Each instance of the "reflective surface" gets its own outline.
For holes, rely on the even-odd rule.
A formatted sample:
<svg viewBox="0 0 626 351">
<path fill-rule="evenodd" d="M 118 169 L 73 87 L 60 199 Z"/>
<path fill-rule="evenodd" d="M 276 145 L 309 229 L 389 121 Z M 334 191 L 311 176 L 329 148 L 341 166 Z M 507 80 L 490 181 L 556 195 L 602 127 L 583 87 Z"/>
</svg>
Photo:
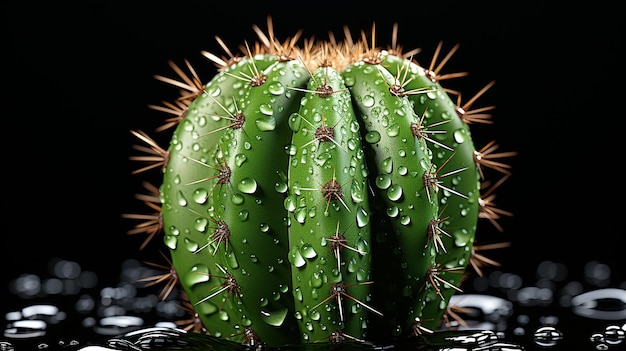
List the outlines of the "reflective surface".
<svg viewBox="0 0 626 351">
<path fill-rule="evenodd" d="M 242 345 L 194 332 L 194 327 L 180 301 L 176 289 L 163 299 L 164 284 L 150 284 L 160 277 L 165 277 L 167 272 L 132 259 L 124 261 L 120 268 L 120 281 L 113 285 L 106 285 L 99 281 L 97 272 L 83 270 L 79 262 L 56 258 L 48 263 L 48 273 L 22 273 L 10 282 L 8 304 L 15 307 L 4 315 L 4 326 L 0 350 L 126 350 L 326 350 L 332 348 L 346 350 L 424 350 L 451 351 L 476 350 L 574 350 L 621 350 L 626 348 L 626 282 L 614 281 L 611 267 L 597 261 L 588 262 L 578 280 L 572 278 L 565 265 L 549 261 L 542 262 L 536 269 L 537 280 L 531 284 L 516 274 L 498 270 L 473 278 L 466 291 L 453 297 L 451 303 L 457 307 L 459 319 L 451 321 L 448 329 L 387 345 L 367 345 L 350 343 L 334 344 L 289 345 L 273 348 L 262 345 Z"/>
</svg>

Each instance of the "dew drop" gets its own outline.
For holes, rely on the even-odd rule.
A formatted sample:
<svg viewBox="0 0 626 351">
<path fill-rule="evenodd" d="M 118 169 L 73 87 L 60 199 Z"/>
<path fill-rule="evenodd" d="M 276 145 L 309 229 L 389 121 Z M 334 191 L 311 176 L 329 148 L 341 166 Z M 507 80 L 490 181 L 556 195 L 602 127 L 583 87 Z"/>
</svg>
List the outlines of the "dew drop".
<svg viewBox="0 0 626 351">
<path fill-rule="evenodd" d="M 198 189 L 196 190 L 195 190 L 192 197 L 195 203 L 200 204 L 205 204 L 208 198 L 208 191 L 204 189 Z"/>
<path fill-rule="evenodd" d="M 240 210 L 238 214 L 238 218 L 242 221 L 246 221 L 249 217 L 249 211 L 247 210 Z"/>
<path fill-rule="evenodd" d="M 218 313 L 218 315 L 220 320 L 224 321 L 228 321 L 230 318 L 230 317 L 226 311 L 222 310 Z"/>
<path fill-rule="evenodd" d="M 303 296 L 301 287 L 297 286 L 299 287 L 294 288 L 293 293 L 294 297 L 299 301 L 302 302 L 303 300 Z"/>
<path fill-rule="evenodd" d="M 388 157 L 381 162 L 381 167 L 382 171 L 389 174 L 392 173 L 393 169 L 393 159 L 390 157 Z"/>
<path fill-rule="evenodd" d="M 401 198 L 403 194 L 403 190 L 401 186 L 397 184 L 393 184 L 388 188 L 387 193 L 388 198 L 392 201 L 397 201 Z"/>
<path fill-rule="evenodd" d="M 177 239 L 175 236 L 171 235 L 165 235 L 163 240 L 165 245 L 172 250 L 175 250 L 177 247 Z"/>
<path fill-rule="evenodd" d="M 403 215 L 405 216 L 401 216 L 400 221 L 401 224 L 406 226 L 410 225 L 411 221 L 411 217 L 407 215 Z"/>
<path fill-rule="evenodd" d="M 272 116 L 273 114 L 273 110 L 271 104 L 267 103 L 263 104 L 262 103 L 259 107 L 259 111 L 263 114 L 267 116 Z M 262 118 L 257 118 L 256 121 L 260 120 Z"/>
<path fill-rule="evenodd" d="M 245 199 L 244 196 L 240 193 L 239 193 L 236 192 L 231 195 L 231 202 L 236 205 L 242 205 Z"/>
<path fill-rule="evenodd" d="M 209 270 L 207 266 L 203 264 L 197 264 L 192 266 L 189 273 L 185 274 L 183 278 L 188 285 L 192 286 L 201 283 L 208 282 L 210 279 Z"/>
<path fill-rule="evenodd" d="M 368 281 L 370 278 L 366 271 L 362 268 L 359 268 L 356 273 L 356 278 L 357 282 L 361 282 Z"/>
<path fill-rule="evenodd" d="M 458 143 L 460 144 L 467 140 L 467 134 L 465 130 L 463 129 L 457 129 L 453 134 L 454 140 Z"/>
<path fill-rule="evenodd" d="M 291 131 L 297 132 L 299 131 L 301 127 L 301 123 L 302 119 L 299 113 L 292 113 L 288 121 L 289 128 L 293 130 Z"/>
<path fill-rule="evenodd" d="M 316 309 L 310 312 L 310 318 L 315 321 L 319 321 L 321 318 L 321 313 L 317 310 Z"/>
<path fill-rule="evenodd" d="M 371 95 L 364 95 L 362 99 L 362 103 L 365 107 L 369 108 L 373 106 L 375 104 L 375 100 L 373 96 Z"/>
<path fill-rule="evenodd" d="M 177 202 L 181 207 L 187 206 L 187 200 L 184 195 L 180 190 L 177 195 Z"/>
<path fill-rule="evenodd" d="M 199 246 L 195 241 L 188 239 L 190 238 L 185 238 L 184 240 L 185 244 L 185 249 L 186 247 L 187 251 L 194 253 L 193 252 L 197 251 L 197 250 Z"/>
<path fill-rule="evenodd" d="M 379 132 L 375 131 L 369 131 L 365 136 L 365 140 L 369 143 L 374 144 L 379 142 L 381 138 L 381 136 Z"/>
<path fill-rule="evenodd" d="M 320 288 L 323 284 L 323 279 L 322 275 L 318 272 L 314 272 L 312 275 L 310 280 L 309 281 L 310 286 L 314 288 Z"/>
<path fill-rule="evenodd" d="M 194 229 L 195 229 L 199 232 L 203 233 L 207 231 L 206 230 L 208 226 L 208 219 L 204 218 L 197 218 L 194 222 Z"/>
<path fill-rule="evenodd" d="M 256 181 L 252 178 L 247 177 L 242 179 L 241 180 L 237 187 L 239 191 L 240 191 L 247 194 L 253 194 L 257 189 L 258 185 Z"/>
<path fill-rule="evenodd" d="M 304 244 L 301 248 L 301 254 L 304 258 L 311 259 L 315 258 L 317 255 L 317 253 L 313 247 L 309 244 Z"/>
<path fill-rule="evenodd" d="M 288 311 L 287 307 L 270 312 L 265 310 L 261 311 L 261 317 L 263 321 L 269 325 L 276 327 L 280 327 L 284 322 L 286 318 Z"/>
<path fill-rule="evenodd" d="M 240 167 L 246 162 L 247 158 L 248 157 L 244 154 L 237 154 L 235 157 L 235 165 L 239 167 Z"/>
<path fill-rule="evenodd" d="M 391 206 L 386 209 L 386 214 L 391 218 L 395 218 L 399 213 L 399 208 L 396 206 Z"/>
<path fill-rule="evenodd" d="M 286 197 L 284 201 L 284 207 L 287 211 L 292 212 L 296 209 L 296 198 L 294 195 L 290 195 Z"/>
<path fill-rule="evenodd" d="M 280 95 L 284 93 L 285 92 L 285 88 L 284 87 L 281 83 L 277 82 L 273 82 L 268 86 L 268 90 L 271 94 L 276 95 Z"/>
<path fill-rule="evenodd" d="M 289 260 L 292 265 L 297 268 L 302 268 L 306 263 L 306 262 L 302 256 L 297 246 L 293 246 L 290 251 L 289 256 Z"/>
<path fill-rule="evenodd" d="M 400 130 L 399 124 L 393 123 L 386 128 L 386 132 L 389 137 L 394 137 L 398 135 Z"/>
<path fill-rule="evenodd" d="M 366 209 L 361 206 L 359 206 L 356 212 L 356 218 L 357 226 L 360 228 L 364 227 L 369 224 L 370 220 L 370 215 L 367 211 Z"/>
<path fill-rule="evenodd" d="M 255 123 L 258 129 L 263 132 L 267 131 L 271 131 L 275 129 L 276 127 L 276 119 L 273 117 L 270 117 L 266 118 L 259 118 L 255 120 Z"/>
<path fill-rule="evenodd" d="M 281 181 L 277 181 L 274 186 L 275 191 L 279 193 L 284 193 L 288 190 L 288 186 L 286 182 Z"/>
<path fill-rule="evenodd" d="M 386 189 L 390 187 L 392 182 L 391 177 L 385 174 L 384 175 L 380 175 L 376 177 L 375 182 L 376 186 L 380 189 Z"/>
</svg>

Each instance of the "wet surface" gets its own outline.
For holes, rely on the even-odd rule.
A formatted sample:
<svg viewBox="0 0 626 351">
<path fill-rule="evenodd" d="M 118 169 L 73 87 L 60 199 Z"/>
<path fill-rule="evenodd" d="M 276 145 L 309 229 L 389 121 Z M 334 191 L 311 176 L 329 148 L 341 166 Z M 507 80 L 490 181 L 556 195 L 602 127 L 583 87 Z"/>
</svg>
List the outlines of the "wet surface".
<svg viewBox="0 0 626 351">
<path fill-rule="evenodd" d="M 99 281 L 97 272 L 83 270 L 79 262 L 62 259 L 55 259 L 48 263 L 48 273 L 32 272 L 19 274 L 10 282 L 8 303 L 4 306 L 11 306 L 4 315 L 3 335 L 0 339 L 0 350 L 30 350 L 34 349 L 61 350 L 233 350 L 246 349 L 269 350 L 326 350 L 329 345 L 287 346 L 272 349 L 258 344 L 246 347 L 193 332 L 186 312 L 181 306 L 176 289 L 165 299 L 160 297 L 164 285 L 146 283 L 141 279 L 163 275 L 164 271 L 132 259 L 124 260 L 119 269 L 119 283 L 109 284 Z M 579 281 L 571 278 L 566 266 L 556 262 L 544 261 L 536 269 L 537 281 L 530 283 L 524 281 L 520 275 L 495 269 L 482 277 L 474 278 L 467 290 L 454 296 L 451 303 L 463 309 L 459 321 L 452 321 L 450 328 L 432 333 L 423 333 L 422 338 L 409 340 L 388 345 L 359 345 L 351 343 L 336 345 L 348 350 L 419 349 L 445 351 L 480 350 L 574 350 L 622 350 L 626 348 L 626 281 L 615 281 L 609 266 L 597 261 L 587 263 Z"/>
</svg>

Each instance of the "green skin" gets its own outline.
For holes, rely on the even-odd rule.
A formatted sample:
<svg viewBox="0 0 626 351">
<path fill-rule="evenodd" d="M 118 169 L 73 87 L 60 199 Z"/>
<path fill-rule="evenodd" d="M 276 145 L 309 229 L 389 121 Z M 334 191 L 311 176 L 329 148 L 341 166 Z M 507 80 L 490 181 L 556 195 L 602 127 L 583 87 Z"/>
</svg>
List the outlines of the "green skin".
<svg viewBox="0 0 626 351">
<path fill-rule="evenodd" d="M 358 61 L 339 72 L 331 68 L 318 68 L 310 73 L 300 60 L 280 61 L 270 54 L 247 58 L 217 75 L 193 103 L 175 131 L 169 146 L 170 156 L 161 188 L 164 241 L 169 250 L 180 282 L 209 334 L 250 345 L 261 341 L 271 346 L 356 339 L 384 342 L 416 334 L 415 317 L 430 329 L 436 329 L 454 289 L 442 283 L 432 284 L 430 272 L 438 264 L 451 268 L 468 264 L 479 210 L 477 169 L 473 161 L 473 145 L 466 125 L 458 118 L 454 104 L 446 94 L 396 96 L 388 90 L 405 59 L 388 55 L 378 66 Z M 453 121 L 436 128 L 448 131 L 436 139 L 455 150 L 451 151 L 414 136 L 411 126 L 426 109 L 426 124 L 434 123 L 445 113 Z M 441 236 L 447 253 L 438 247 L 428 231 L 438 218 L 447 218 L 439 225 L 453 237 Z M 438 171 L 445 173 L 461 168 L 465 171 L 441 179 L 441 186 L 427 185 L 424 180 Z M 405 89 L 441 86 L 412 71 L 414 78 Z M 341 186 L 341 198 L 322 191 L 324 184 L 333 179 Z M 323 125 L 334 128 L 327 140 L 316 139 L 315 131 Z M 461 274 L 439 271 L 439 276 L 456 285 Z M 245 122 L 231 126 L 232 121 L 209 116 L 235 116 L 242 113 Z M 469 138 L 461 144 L 451 139 L 458 128 Z M 315 90 L 328 83 L 333 93 L 325 97 Z M 252 84 L 258 70 L 267 78 L 262 84 Z M 457 196 L 441 187 L 447 187 L 466 196 Z"/>
<path fill-rule="evenodd" d="M 416 64 L 393 55 L 385 55 L 383 65 L 387 66 L 394 76 L 406 76 L 407 83 L 404 87 L 406 91 L 418 91 L 425 90 L 429 92 L 407 95 L 413 104 L 415 111 L 425 115 L 424 125 L 437 125 L 432 129 L 446 132 L 435 134 L 432 138 L 448 148 L 435 144 L 429 145 L 434 155 L 433 161 L 440 169 L 441 187 L 454 191 L 439 190 L 440 206 L 445 209 L 440 217 L 446 219 L 439 225 L 448 235 L 440 235 L 445 251 L 439 247 L 435 262 L 440 265 L 438 271 L 440 277 L 447 282 L 437 285 L 445 299 L 431 292 L 426 299 L 427 303 L 423 312 L 422 325 L 428 328 L 436 328 L 451 296 L 458 292 L 453 286 L 458 286 L 469 261 L 475 237 L 479 210 L 480 184 L 480 176 L 474 156 L 476 151 L 469 127 L 459 116 L 456 105 L 450 98 L 438 82 L 434 82 L 425 74 L 425 70 Z M 449 176 L 442 176 L 448 173 L 461 171 Z"/>
<path fill-rule="evenodd" d="M 289 254 L 292 270 L 296 310 L 303 340 L 310 341 L 326 341 L 330 331 L 337 330 L 356 338 L 364 337 L 368 309 L 358 302 L 365 301 L 369 293 L 370 257 L 366 250 L 370 243 L 369 207 L 367 194 L 366 169 L 357 120 L 352 105 L 350 94 L 343 83 L 341 75 L 330 67 L 323 67 L 318 69 L 308 83 L 307 93 L 302 101 L 299 112 L 289 120 L 294 131 L 292 141 L 294 151 L 289 164 L 289 186 L 291 193 L 285 204 L 291 215 L 289 231 L 291 249 Z M 332 188 L 333 183 L 341 188 Z"/>
</svg>

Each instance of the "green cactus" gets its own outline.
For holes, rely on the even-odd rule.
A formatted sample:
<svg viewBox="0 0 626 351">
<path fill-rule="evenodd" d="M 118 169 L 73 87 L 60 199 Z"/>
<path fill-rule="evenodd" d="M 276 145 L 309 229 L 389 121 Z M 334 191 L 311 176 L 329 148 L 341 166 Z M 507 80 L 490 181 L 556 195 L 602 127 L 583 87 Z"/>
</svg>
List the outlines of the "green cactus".
<svg viewBox="0 0 626 351">
<path fill-rule="evenodd" d="M 136 171 L 162 169 L 162 185 L 149 196 L 140 197 L 159 213 L 152 216 L 127 216 L 136 219 L 148 219 L 130 232 L 162 233 L 171 258 L 171 283 L 181 286 L 201 332 L 248 345 L 263 343 L 273 346 L 320 342 L 387 342 L 437 331 L 451 314 L 450 297 L 461 290 L 461 282 L 471 264 L 479 269 L 481 262 L 472 256 L 479 217 L 495 220 L 510 213 L 495 209 L 486 196 L 494 189 L 484 190 L 486 167 L 509 177 L 509 166 L 493 159 L 515 153 L 493 153 L 494 143 L 477 150 L 468 125 L 488 120 L 487 108 L 468 111 L 475 98 L 463 106 L 456 105 L 453 93 L 442 87 L 438 68 L 421 66 L 397 45 L 383 49 L 374 45 L 374 29 L 371 40 L 353 41 L 347 29 L 345 41 L 308 39 L 298 46 L 299 34 L 282 42 L 254 27 L 259 39 L 252 47 L 246 44 L 239 55 L 224 57 L 205 53 L 219 68 L 217 75 L 204 86 L 191 67 L 192 79 L 172 64 L 182 81 L 157 77 L 181 89 L 179 99 L 151 108 L 173 115 L 158 131 L 174 128 L 168 148 L 160 148 L 145 132 L 132 132 L 147 146 L 136 147 L 149 155 L 133 158 L 150 164 Z"/>
</svg>

